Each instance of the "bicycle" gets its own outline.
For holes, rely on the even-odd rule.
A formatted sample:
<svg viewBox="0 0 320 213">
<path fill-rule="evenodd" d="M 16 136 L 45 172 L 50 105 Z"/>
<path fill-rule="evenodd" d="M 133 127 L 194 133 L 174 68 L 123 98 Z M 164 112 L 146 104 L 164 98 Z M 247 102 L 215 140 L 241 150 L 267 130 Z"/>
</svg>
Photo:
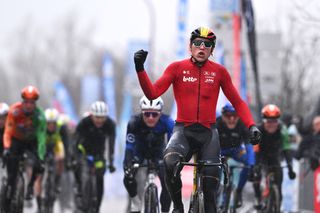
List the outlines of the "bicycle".
<svg viewBox="0 0 320 213">
<path fill-rule="evenodd" d="M 87 155 L 89 156 L 83 156 L 81 159 L 81 166 L 82 164 L 81 173 L 81 188 L 80 186 L 81 195 L 78 199 L 77 204 L 78 202 L 78 209 L 80 212 L 87 213 L 95 213 L 99 210 L 97 209 L 98 201 L 97 188 L 96 177 L 96 169 L 100 168 L 103 166 L 103 162 L 101 160 L 97 160 L 93 157 L 95 156 Z"/>
<path fill-rule="evenodd" d="M 147 213 L 160 213 L 160 209 L 158 193 L 158 188 L 155 182 L 157 175 L 157 171 L 155 163 L 150 159 L 147 159 L 147 163 L 145 164 L 141 164 L 135 163 L 133 166 L 134 170 L 136 170 L 140 167 L 147 167 L 147 180 L 144 192 L 144 212 Z"/>
<path fill-rule="evenodd" d="M 266 183 L 265 187 L 263 191 L 262 200 L 262 208 L 257 212 L 264 213 L 280 213 L 281 205 L 280 193 L 275 181 L 275 175 L 273 171 L 268 170 L 266 177 L 265 183 Z M 275 165 L 273 166 L 266 166 L 268 169 L 273 168 L 279 168 L 283 169 L 287 166 L 279 166 Z M 262 164 L 257 167 L 261 169 Z"/>
<path fill-rule="evenodd" d="M 18 157 L 19 164 L 18 165 L 18 171 L 15 182 L 14 186 L 11 188 L 11 186 L 8 186 L 8 181 L 7 177 L 4 176 L 2 179 L 2 183 L 0 193 L 0 205 L 1 203 L 0 213 L 12 212 L 17 213 L 22 213 L 23 211 L 25 187 L 24 170 L 25 172 L 25 159 L 27 159 L 27 155 L 25 152 L 24 154 Z M 5 162 L 3 162 L 3 167 L 7 166 Z"/>
<path fill-rule="evenodd" d="M 56 196 L 56 192 L 55 173 L 55 162 L 54 155 L 52 151 L 50 151 L 47 156 L 46 159 L 45 164 L 46 162 L 46 167 L 45 171 L 46 171 L 45 175 L 44 192 L 44 201 L 43 208 L 44 212 L 49 213 L 53 213 L 54 201 L 55 203 Z"/>
<path fill-rule="evenodd" d="M 198 161 L 194 163 L 188 162 L 180 162 L 181 166 L 194 166 L 195 170 L 193 179 L 194 185 L 194 189 L 192 193 L 191 194 L 190 200 L 189 213 L 205 213 L 204 197 L 203 188 L 203 168 L 206 167 L 212 166 L 217 167 L 222 167 L 224 174 L 224 184 L 227 184 L 229 181 L 228 175 L 227 170 L 228 172 L 228 166 L 226 162 L 224 160 L 222 157 L 219 163 L 208 161 Z M 175 172 L 175 176 L 177 176 L 177 172 Z"/>
<path fill-rule="evenodd" d="M 223 189 L 219 191 L 218 196 L 219 204 L 218 213 L 228 213 L 228 212 L 232 213 L 236 213 L 237 211 L 237 206 L 236 202 L 237 198 L 236 188 L 237 188 L 234 182 L 234 171 L 235 169 L 239 169 L 248 168 L 248 166 L 240 165 L 228 165 L 229 171 L 228 170 L 229 179 L 228 183 L 221 187 Z"/>
</svg>

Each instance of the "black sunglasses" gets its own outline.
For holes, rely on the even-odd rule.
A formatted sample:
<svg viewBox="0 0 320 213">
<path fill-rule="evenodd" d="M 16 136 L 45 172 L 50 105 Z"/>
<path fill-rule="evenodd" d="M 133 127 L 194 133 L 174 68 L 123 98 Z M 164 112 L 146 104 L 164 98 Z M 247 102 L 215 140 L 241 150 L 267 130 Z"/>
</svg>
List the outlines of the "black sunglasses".
<svg viewBox="0 0 320 213">
<path fill-rule="evenodd" d="M 150 117 L 150 116 L 154 118 L 158 117 L 160 114 L 160 112 L 143 112 L 143 115 L 146 117 Z"/>
<path fill-rule="evenodd" d="M 264 118 L 263 121 L 265 123 L 278 123 L 279 121 L 279 119 L 275 118 Z"/>
<path fill-rule="evenodd" d="M 209 48 L 211 48 L 213 45 L 213 43 L 209 41 L 199 40 L 196 40 L 192 41 L 192 43 L 194 46 L 199 48 L 203 43 L 204 47 Z"/>
<path fill-rule="evenodd" d="M 228 118 L 233 117 L 237 117 L 237 114 L 235 113 L 223 113 L 223 117 L 224 116 Z"/>
</svg>

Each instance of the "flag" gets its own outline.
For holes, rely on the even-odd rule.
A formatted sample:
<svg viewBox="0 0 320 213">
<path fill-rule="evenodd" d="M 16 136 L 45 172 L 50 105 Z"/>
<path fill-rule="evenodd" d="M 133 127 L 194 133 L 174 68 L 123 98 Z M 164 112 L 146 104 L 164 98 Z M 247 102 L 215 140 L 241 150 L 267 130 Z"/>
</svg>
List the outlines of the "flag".
<svg viewBox="0 0 320 213">
<path fill-rule="evenodd" d="M 108 53 L 107 52 L 104 56 L 103 61 L 102 73 L 103 79 L 102 78 L 103 94 L 104 100 L 107 104 L 109 109 L 109 116 L 114 120 L 116 120 L 116 100 L 115 95 L 114 76 L 114 69 L 112 61 L 112 59 Z"/>
<path fill-rule="evenodd" d="M 244 15 L 247 31 L 247 36 L 249 48 L 252 67 L 254 75 L 255 84 L 256 98 L 258 108 L 257 110 L 259 113 L 262 107 L 261 95 L 260 90 L 259 75 L 257 63 L 256 38 L 255 26 L 254 13 L 251 0 L 243 0 L 242 3 L 242 12 Z"/>
<path fill-rule="evenodd" d="M 55 92 L 55 96 L 54 107 L 60 111 L 62 113 L 66 114 L 70 117 L 73 122 L 78 122 L 79 119 L 74 107 L 73 100 L 64 84 L 60 81 L 56 81 L 56 82 L 54 85 Z"/>
<path fill-rule="evenodd" d="M 100 80 L 98 76 L 90 74 L 91 75 L 86 75 L 82 78 L 81 83 L 81 105 L 80 111 L 82 115 L 86 115 L 90 109 L 90 105 L 94 102 L 100 100 Z"/>
</svg>

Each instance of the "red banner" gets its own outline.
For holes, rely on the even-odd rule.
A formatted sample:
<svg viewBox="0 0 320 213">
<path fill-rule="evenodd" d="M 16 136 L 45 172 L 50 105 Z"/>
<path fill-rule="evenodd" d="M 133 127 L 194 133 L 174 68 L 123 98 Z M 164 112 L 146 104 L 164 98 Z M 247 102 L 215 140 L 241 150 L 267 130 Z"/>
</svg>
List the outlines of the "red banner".
<svg viewBox="0 0 320 213">
<path fill-rule="evenodd" d="M 240 57 L 241 52 L 240 49 L 240 41 L 241 23 L 241 19 L 240 15 L 236 14 L 233 14 L 233 68 L 233 83 L 237 90 L 240 91 L 240 62 L 241 64 Z"/>
<path fill-rule="evenodd" d="M 314 175 L 314 209 L 315 213 L 320 213 L 320 167 L 319 167 L 315 170 Z"/>
</svg>

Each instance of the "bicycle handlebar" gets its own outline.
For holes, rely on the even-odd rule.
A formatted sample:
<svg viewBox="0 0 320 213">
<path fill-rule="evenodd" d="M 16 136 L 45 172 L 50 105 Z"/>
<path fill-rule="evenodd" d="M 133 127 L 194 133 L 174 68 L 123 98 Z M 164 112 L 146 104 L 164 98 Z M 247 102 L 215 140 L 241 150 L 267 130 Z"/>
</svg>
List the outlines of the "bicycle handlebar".
<svg viewBox="0 0 320 213">
<path fill-rule="evenodd" d="M 181 162 L 182 165 L 191 166 L 197 166 L 195 167 L 200 166 L 206 166 L 204 167 L 209 166 L 223 166 L 223 163 L 213 163 L 202 161 L 204 162 L 198 162 L 194 163 L 188 162 Z"/>
<path fill-rule="evenodd" d="M 205 167 L 220 166 L 222 167 L 224 175 L 224 184 L 227 185 L 229 181 L 228 169 L 228 165 L 222 158 L 222 162 L 216 163 L 217 162 L 207 161 L 200 161 L 192 163 L 190 162 L 180 162 L 181 165 L 200 167 Z"/>
</svg>

